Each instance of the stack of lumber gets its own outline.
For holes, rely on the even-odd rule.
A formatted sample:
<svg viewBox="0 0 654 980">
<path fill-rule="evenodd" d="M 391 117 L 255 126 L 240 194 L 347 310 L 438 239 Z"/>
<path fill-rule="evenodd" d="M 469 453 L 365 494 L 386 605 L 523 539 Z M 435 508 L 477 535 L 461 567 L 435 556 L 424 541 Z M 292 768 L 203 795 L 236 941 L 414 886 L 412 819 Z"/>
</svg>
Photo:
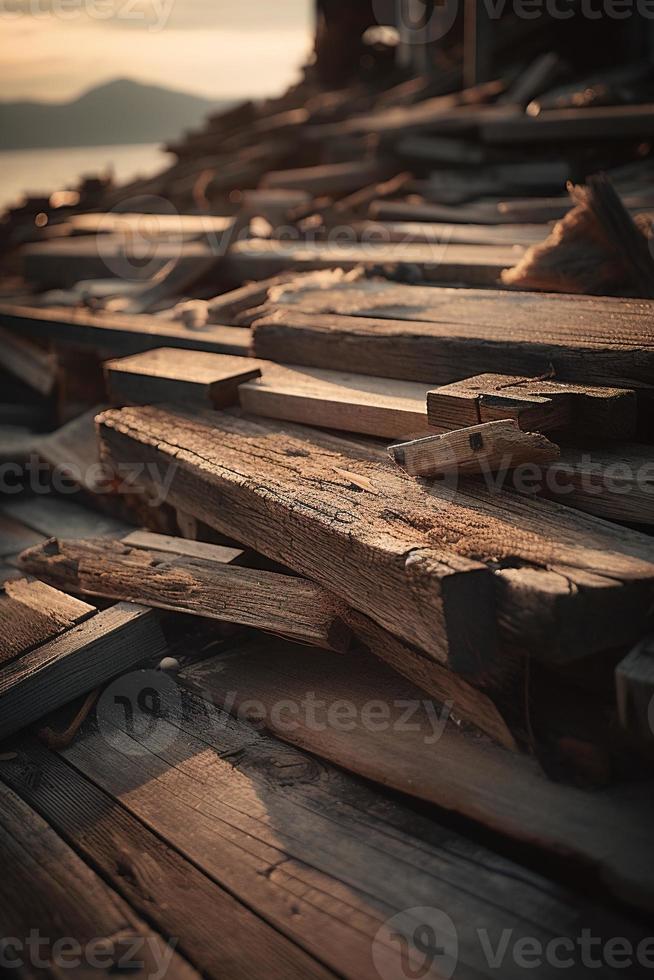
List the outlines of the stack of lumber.
<svg viewBox="0 0 654 980">
<path fill-rule="evenodd" d="M 105 187 L 96 207 L 41 208 L 54 235 L 27 235 L 17 212 L 5 229 L 0 304 L 0 465 L 8 493 L 0 509 L 0 739 L 1 838 L 11 844 L 19 896 L 39 862 L 17 828 L 21 823 L 60 860 L 56 886 L 94 889 L 108 930 L 119 920 L 137 935 L 179 936 L 174 977 L 245 976 L 243 946 L 274 976 L 361 977 L 419 975 L 420 913 L 439 905 L 454 920 L 465 977 L 493 976 L 471 922 L 530 936 L 573 935 L 579 923 L 641 942 L 638 914 L 654 910 L 651 839 L 654 677 L 654 299 L 644 254 L 647 212 L 654 214 L 650 103 L 577 106 L 573 94 L 514 76 L 455 92 L 371 78 L 328 92 L 310 74 L 282 99 L 239 105 L 173 145 L 178 162 L 160 176 L 122 188 Z M 607 212 L 634 247 L 626 273 L 592 294 L 527 290 L 506 271 L 533 259 L 532 247 L 554 239 L 572 205 L 565 183 L 609 169 L 619 204 Z M 145 227 L 153 258 L 146 274 L 130 276 L 130 240 Z M 3 881 L 0 906 L 20 931 L 28 912 Z M 101 928 L 70 899 L 60 909 L 71 930 Z M 137 193 L 170 201 L 174 214 L 135 213 Z M 508 958 L 501 976 L 523 975 Z M 39 873 L 47 893 L 52 861 Z M 586 898 L 597 886 L 603 905 Z"/>
</svg>

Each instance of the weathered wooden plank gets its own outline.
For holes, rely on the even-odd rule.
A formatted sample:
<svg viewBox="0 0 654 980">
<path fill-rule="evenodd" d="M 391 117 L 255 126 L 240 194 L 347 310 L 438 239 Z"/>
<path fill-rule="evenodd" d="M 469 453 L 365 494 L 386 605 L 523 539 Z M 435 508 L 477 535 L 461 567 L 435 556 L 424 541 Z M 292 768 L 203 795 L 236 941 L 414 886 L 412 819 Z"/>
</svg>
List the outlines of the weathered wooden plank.
<svg viewBox="0 0 654 980">
<path fill-rule="evenodd" d="M 264 239 L 253 239 L 239 242 L 232 246 L 225 260 L 224 273 L 239 281 L 250 278 L 261 279 L 274 276 L 285 270 L 300 271 L 331 268 L 352 269 L 362 266 L 371 269 L 391 265 L 406 264 L 416 268 L 421 279 L 426 281 L 452 283 L 460 282 L 472 285 L 493 285 L 498 283 L 501 272 L 515 264 L 525 251 L 522 246 L 488 245 L 470 245 L 422 243 L 387 244 L 376 242 L 349 242 L 337 243 L 310 241 L 287 242 Z"/>
<path fill-rule="evenodd" d="M 425 964 L 416 928 L 431 921 L 429 909 L 441 909 L 452 919 L 458 938 L 458 975 L 465 980 L 494 975 L 477 931 L 482 920 L 495 947 L 505 928 L 514 928 L 518 936 L 576 935 L 583 924 L 602 936 L 624 935 L 637 943 L 643 933 L 614 913 L 609 913 L 528 871 L 370 789 L 366 785 L 254 730 L 242 719 L 234 720 L 190 694 L 179 705 L 179 691 L 163 688 L 155 742 L 139 724 L 128 742 L 137 752 L 107 751 L 105 739 L 92 730 L 65 752 L 65 759 L 188 859 L 337 974 L 354 980 L 378 980 L 380 969 L 392 977 Z M 127 733 L 123 706 L 104 719 L 118 746 Z M 502 977 L 518 980 L 525 970 L 508 955 L 502 963 Z M 443 959 L 439 956 L 426 976 L 442 975 Z M 578 975 L 592 974 L 578 961 Z M 550 980 L 559 972 L 552 968 L 543 973 Z M 407 941 L 390 934 L 394 926 Z M 381 927 L 400 911 L 404 916 Z"/>
<path fill-rule="evenodd" d="M 289 189 L 305 191 L 315 196 L 346 194 L 373 183 L 377 183 L 392 176 L 394 172 L 393 166 L 385 165 L 375 159 L 351 161 L 286 170 L 270 171 L 263 177 L 260 186 L 265 189 Z"/>
<path fill-rule="evenodd" d="M 40 535 L 47 537 L 75 538 L 79 537 L 122 536 L 130 530 L 129 525 L 64 497 L 57 497 L 50 493 L 4 501 L 2 509 L 5 515 L 25 525 Z M 26 544 L 16 550 L 22 550 L 30 545 Z"/>
<path fill-rule="evenodd" d="M 0 671 L 0 738 L 26 726 L 50 711 L 85 693 L 114 676 L 151 658 L 164 656 L 166 645 L 155 614 L 152 610 L 126 603 L 121 603 L 95 615 L 27 654 L 4 665 Z"/>
<path fill-rule="evenodd" d="M 427 395 L 428 424 L 433 428 L 442 431 L 513 417 L 524 431 L 547 431 L 563 429 L 577 436 L 597 438 L 633 439 L 637 426 L 637 404 L 633 390 L 565 384 L 551 379 L 539 379 L 502 375 L 484 374 L 430 391 Z"/>
<path fill-rule="evenodd" d="M 219 531 L 318 582 L 396 635 L 463 673 L 478 674 L 497 667 L 493 624 L 497 613 L 504 640 L 550 661 L 576 659 L 591 652 L 635 641 L 646 620 L 653 596 L 654 562 L 649 538 L 544 500 L 533 500 L 475 483 L 461 487 L 415 481 L 392 464 L 381 450 L 288 424 L 242 419 L 231 413 L 194 414 L 151 408 L 134 408 L 108 412 L 100 418 L 100 433 L 108 455 L 118 462 L 156 462 L 156 471 L 169 472 L 168 499 Z"/>
<path fill-rule="evenodd" d="M 431 243 L 437 246 L 451 245 L 518 246 L 528 247 L 542 242 L 550 232 L 549 226 L 534 224 L 489 225 L 468 223 L 459 225 L 444 222 L 387 220 L 389 221 L 367 221 L 355 223 L 353 227 L 359 239 L 364 242 Z M 388 207 L 397 202 L 389 202 Z"/>
<path fill-rule="evenodd" d="M 70 224 L 76 233 L 97 234 L 121 234 L 139 242 L 152 244 L 162 239 L 184 240 L 206 236 L 221 236 L 230 230 L 234 221 L 233 217 L 204 214 L 143 213 L 111 211 L 75 214 L 70 217 Z"/>
<path fill-rule="evenodd" d="M 507 470 L 524 463 L 543 464 L 559 458 L 560 448 L 539 433 L 523 432 L 514 419 L 484 423 L 394 445 L 389 448 L 389 454 L 410 476 L 433 477 L 444 474 L 492 473 L 500 469 Z"/>
<path fill-rule="evenodd" d="M 42 582 L 23 579 L 6 581 L 0 590 L 0 665 L 5 663 L 45 643 L 96 613 L 95 607 L 72 597 Z"/>
<path fill-rule="evenodd" d="M 103 313 L 90 313 L 78 309 L 52 310 L 15 306 L 3 302 L 0 306 L 0 324 L 18 332 L 59 342 L 92 347 L 109 354 L 122 355 L 137 353 L 163 346 L 247 356 L 249 351 L 249 331 L 245 329 L 208 325 L 201 330 L 192 330 L 180 322 L 146 314 L 130 315 Z"/>
<path fill-rule="evenodd" d="M 160 402 L 176 402 L 208 408 L 222 408 L 238 403 L 238 385 L 261 375 L 260 369 L 253 358 L 170 348 L 159 348 L 143 353 L 105 362 L 104 367 L 110 401 L 117 405 L 150 404 Z"/>
<path fill-rule="evenodd" d="M 57 381 L 57 370 L 56 359 L 51 352 L 8 330 L 0 328 L 0 366 L 23 381 L 41 395 L 48 396 L 52 391 Z"/>
<path fill-rule="evenodd" d="M 45 540 L 44 536 L 22 522 L 11 517 L 4 508 L 0 513 L 0 559 L 10 557 Z"/>
<path fill-rule="evenodd" d="M 649 135 L 654 127 L 654 104 L 602 106 L 590 108 L 570 108 L 545 110 L 534 116 L 522 113 L 504 118 L 489 119 L 481 123 L 481 137 L 488 142 L 522 142 L 597 139 L 619 139 Z"/>
<path fill-rule="evenodd" d="M 0 776 L 72 846 L 88 864 L 92 865 L 138 915 L 152 923 L 165 936 L 176 937 L 176 949 L 204 976 L 216 978 L 227 976 L 241 980 L 264 974 L 276 980 L 302 980 L 306 977 L 326 979 L 331 973 L 179 854 L 107 794 L 53 752 L 34 741 L 23 739 L 15 743 L 16 758 L 0 764 Z"/>
<path fill-rule="evenodd" d="M 129 971 L 130 976 L 143 980 L 157 976 L 188 980 L 200 980 L 200 974 L 159 933 L 155 931 L 66 844 L 51 827 L 11 790 L 0 783 L 0 836 L 6 867 L 0 881 L 0 912 L 3 923 L 3 970 L 9 974 L 31 979 L 40 976 L 70 976 L 80 980 L 90 980 L 102 972 L 106 975 Z"/>
<path fill-rule="evenodd" d="M 431 321 L 419 316 L 414 320 L 390 319 L 391 309 L 372 309 L 370 317 L 320 314 L 295 307 L 280 306 L 274 312 L 257 320 L 253 326 L 253 350 L 256 357 L 331 370 L 347 370 L 355 363 L 359 373 L 415 381 L 430 381 L 434 384 L 448 384 L 484 372 L 538 376 L 552 372 L 561 381 L 640 388 L 654 384 L 654 347 L 646 336 L 631 342 L 614 337 L 610 342 L 585 333 L 582 317 L 575 332 L 560 330 L 561 318 L 541 328 L 537 314 L 528 330 L 526 314 L 522 326 L 508 320 L 498 324 L 482 320 L 451 322 L 448 310 L 430 314 L 438 318 Z M 461 295 L 461 307 L 465 309 L 466 297 Z M 508 311 L 500 301 L 498 310 Z M 554 315 L 559 311 L 553 306 L 549 311 Z M 589 311 L 597 323 L 596 311 Z"/>
<path fill-rule="evenodd" d="M 424 384 L 394 381 L 349 373 L 333 372 L 264 363 L 261 379 L 240 385 L 238 393 L 241 407 L 252 414 L 339 430 L 392 438 L 429 432 L 425 407 L 426 389 Z"/>
<path fill-rule="evenodd" d="M 327 654 L 318 653 L 305 668 L 291 650 L 281 644 L 263 646 L 255 643 L 235 654 L 208 660 L 182 671 L 181 681 L 236 714 L 245 701 L 257 705 L 257 720 L 283 740 L 385 786 L 433 803 L 547 855 L 564 857 L 568 869 L 577 862 L 598 876 L 598 887 L 640 908 L 654 909 L 654 890 L 649 867 L 654 856 L 651 829 L 654 807 L 651 782 L 623 785 L 591 792 L 547 780 L 533 760 L 463 733 L 450 721 L 442 727 L 437 717 L 427 712 L 420 692 L 410 685 L 399 686 L 397 675 L 356 652 L 344 655 L 347 669 L 336 672 Z M 311 713 L 302 708 L 292 713 L 293 725 L 275 713 L 274 704 L 303 705 L 311 692 L 319 692 Z M 366 704 L 384 706 L 370 725 Z M 330 706 L 348 704 L 347 724 Z M 410 725 L 399 724 L 408 703 L 413 709 Z"/>
<path fill-rule="evenodd" d="M 301 578 L 224 564 L 221 550 L 201 557 L 132 548 L 125 543 L 106 539 L 72 541 L 51 540 L 44 546 L 24 552 L 20 557 L 20 566 L 45 580 L 84 594 L 142 603 L 156 607 L 253 627 L 328 649 L 341 651 L 348 646 L 349 632 L 342 620 L 343 606 L 322 588 Z"/>
<path fill-rule="evenodd" d="M 620 721 L 624 728 L 638 737 L 649 742 L 654 741 L 654 636 L 650 635 L 641 641 L 616 667 L 615 676 L 617 702 Z"/>
<path fill-rule="evenodd" d="M 130 548 L 135 548 L 151 551 L 163 552 L 208 560 L 223 564 L 232 564 L 242 562 L 247 553 L 241 549 L 233 548 L 220 545 L 144 531 L 133 531 L 121 539 L 123 544 Z"/>
</svg>

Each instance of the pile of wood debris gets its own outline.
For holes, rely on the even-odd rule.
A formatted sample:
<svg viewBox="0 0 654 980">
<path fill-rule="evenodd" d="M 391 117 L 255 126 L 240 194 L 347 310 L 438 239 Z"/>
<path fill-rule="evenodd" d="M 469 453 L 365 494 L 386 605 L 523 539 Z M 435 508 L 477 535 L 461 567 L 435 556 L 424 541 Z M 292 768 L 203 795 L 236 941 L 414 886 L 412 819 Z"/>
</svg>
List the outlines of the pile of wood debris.
<svg viewBox="0 0 654 980">
<path fill-rule="evenodd" d="M 541 854 L 563 856 L 599 873 L 605 890 L 639 909 L 654 909 L 651 854 L 653 716 L 654 502 L 654 262 L 648 238 L 654 209 L 654 104 L 589 97 L 593 81 L 547 89 L 552 57 L 544 56 L 522 76 L 444 95 L 425 77 L 385 87 L 378 80 L 324 92 L 310 77 L 279 100 L 238 105 L 169 148 L 177 160 L 164 174 L 124 187 L 87 185 L 87 197 L 36 200 L 9 214 L 2 231 L 0 456 L 10 491 L 2 511 L 0 734 L 5 737 L 133 667 L 175 655 L 184 687 L 233 711 L 252 698 L 264 705 L 267 730 L 333 764 L 458 815 Z M 303 723 L 290 733 L 271 708 L 308 691 L 361 706 L 411 694 L 448 708 L 448 724 L 438 742 L 355 726 L 346 732 Z M 647 95 L 651 79 L 636 65 L 629 84 Z M 91 705 L 87 699 L 67 720 L 72 732 Z M 192 638 L 171 612 L 197 618 Z"/>
</svg>

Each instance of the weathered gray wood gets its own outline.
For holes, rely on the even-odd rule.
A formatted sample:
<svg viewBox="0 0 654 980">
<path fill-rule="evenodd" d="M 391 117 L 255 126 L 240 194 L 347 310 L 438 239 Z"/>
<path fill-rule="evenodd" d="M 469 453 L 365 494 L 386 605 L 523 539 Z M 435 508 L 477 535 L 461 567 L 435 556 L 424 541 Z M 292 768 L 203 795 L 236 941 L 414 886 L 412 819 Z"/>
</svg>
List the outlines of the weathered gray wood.
<svg viewBox="0 0 654 980">
<path fill-rule="evenodd" d="M 9 558 L 14 555 L 45 540 L 44 536 L 22 522 L 11 517 L 4 509 L 0 511 L 0 559 Z"/>
<path fill-rule="evenodd" d="M 3 970 L 8 974 L 27 978 L 72 976 L 77 980 L 92 980 L 102 974 L 107 976 L 126 971 L 138 980 L 149 980 L 156 975 L 185 980 L 200 980 L 200 975 L 179 952 L 168 946 L 164 937 L 154 930 L 68 846 L 54 830 L 10 789 L 0 783 L 0 838 L 6 865 L 0 880 L 0 913 L 3 923 Z M 35 932 L 39 943 L 34 945 Z"/>
<path fill-rule="evenodd" d="M 104 313 L 90 313 L 78 309 L 46 310 L 1 303 L 0 308 L 0 324 L 15 331 L 38 337 L 81 346 L 89 345 L 108 354 L 123 355 L 136 353 L 164 346 L 247 356 L 249 351 L 249 330 L 208 325 L 201 330 L 193 330 L 176 321 L 145 314 L 131 315 Z"/>
<path fill-rule="evenodd" d="M 430 426 L 439 432 L 513 417 L 524 431 L 547 431 L 563 429 L 577 436 L 608 439 L 634 439 L 637 422 L 637 406 L 635 393 L 630 390 L 565 384 L 552 379 L 544 379 L 485 374 L 427 392 L 427 407 Z"/>
<path fill-rule="evenodd" d="M 650 635 L 641 641 L 618 665 L 615 672 L 616 692 L 618 709 L 621 725 L 639 738 L 649 742 L 654 741 L 654 636 Z"/>
<path fill-rule="evenodd" d="M 549 233 L 549 226 L 535 224 L 489 225 L 468 223 L 459 225 L 440 222 L 400 220 L 358 222 L 353 225 L 359 239 L 365 242 L 430 243 L 442 248 L 447 245 L 521 246 L 528 247 L 542 242 Z M 387 208 L 397 202 L 388 202 Z"/>
<path fill-rule="evenodd" d="M 23 578 L 6 582 L 0 590 L 0 665 L 5 663 L 45 643 L 96 613 L 95 607 L 72 597 L 42 582 Z"/>
<path fill-rule="evenodd" d="M 8 663 L 0 671 L 0 739 L 31 723 L 50 711 L 85 693 L 114 676 L 151 658 L 164 656 L 166 645 L 154 611 L 125 602 L 100 612 L 47 643 Z"/>
<path fill-rule="evenodd" d="M 104 539 L 71 541 L 51 540 L 44 546 L 24 552 L 20 557 L 21 567 L 45 580 L 83 594 L 137 602 L 165 609 L 254 627 L 320 647 L 341 651 L 348 646 L 349 633 L 342 620 L 343 606 L 319 586 L 300 578 L 225 564 L 222 548 L 208 557 L 197 557 L 133 548 L 125 543 Z"/>
<path fill-rule="evenodd" d="M 218 530 L 316 581 L 385 628 L 463 673 L 478 674 L 497 667 L 493 625 L 496 614 L 505 640 L 549 661 L 576 659 L 592 652 L 635 641 L 649 614 L 654 590 L 654 562 L 649 538 L 544 500 L 531 500 L 476 483 L 461 487 L 415 481 L 388 461 L 384 451 L 288 424 L 242 419 L 231 413 L 194 414 L 151 408 L 136 408 L 107 412 L 99 421 L 105 450 L 117 461 L 155 461 L 160 473 L 174 463 L 168 499 Z"/>
<path fill-rule="evenodd" d="M 222 408 L 238 403 L 238 385 L 260 376 L 260 368 L 253 358 L 170 348 L 160 348 L 105 363 L 104 368 L 110 400 L 115 405 L 150 404 L 160 402 L 174 402 L 208 408 Z"/>
<path fill-rule="evenodd" d="M 235 980 L 251 980 L 253 975 L 265 975 L 278 980 L 330 977 L 331 973 L 198 869 L 119 804 L 57 755 L 32 740 L 22 739 L 15 744 L 16 759 L 0 764 L 0 776 L 31 806 L 127 901 L 135 912 L 152 923 L 165 936 L 176 937 L 178 951 L 204 976 L 217 980 L 227 975 Z"/>
<path fill-rule="evenodd" d="M 129 525 L 84 506 L 72 499 L 51 494 L 39 494 L 32 497 L 22 497 L 6 501 L 3 505 L 4 514 L 45 537 L 116 537 L 125 535 L 130 529 Z M 23 550 L 31 545 L 28 543 L 15 550 Z"/>
<path fill-rule="evenodd" d="M 328 655 L 319 653 L 305 667 L 288 647 L 256 644 L 235 653 L 199 663 L 183 671 L 181 681 L 234 713 L 247 702 L 257 706 L 258 719 L 278 737 L 375 782 L 440 806 L 545 854 L 563 856 L 570 866 L 580 861 L 586 873 L 592 868 L 602 884 L 598 886 L 632 905 L 654 910 L 654 890 L 649 869 L 654 856 L 651 829 L 654 807 L 651 781 L 589 792 L 549 781 L 532 759 L 502 749 L 485 740 L 462 733 L 450 720 L 442 729 L 427 712 L 421 692 L 406 682 L 403 687 L 395 673 L 355 652 L 345 655 L 347 670 L 335 671 Z M 311 692 L 317 692 L 312 715 L 303 709 L 282 718 L 272 709 L 278 703 L 301 705 Z M 384 724 L 380 723 L 381 711 L 370 725 L 365 705 L 383 705 Z M 336 703 L 350 705 L 346 722 L 329 708 Z M 407 724 L 402 725 L 407 703 L 414 709 Z"/>
<path fill-rule="evenodd" d="M 57 368 L 55 356 L 47 350 L 8 330 L 0 328 L 0 366 L 23 381 L 42 395 L 47 396 L 52 392 L 57 380 Z"/>
<path fill-rule="evenodd" d="M 429 431 L 425 408 L 426 388 L 424 384 L 394 381 L 349 373 L 324 371 L 262 362 L 262 378 L 240 385 L 238 393 L 241 407 L 251 414 L 339 430 L 392 438 L 423 434 Z"/>
<path fill-rule="evenodd" d="M 361 266 L 372 269 L 386 265 L 409 265 L 416 268 L 421 279 L 430 282 L 455 283 L 460 282 L 472 285 L 493 285 L 499 282 L 500 272 L 510 267 L 522 256 L 524 249 L 520 245 L 513 248 L 502 245 L 475 245 L 407 243 L 400 247 L 372 242 L 326 243 L 313 241 L 286 242 L 264 239 L 252 239 L 235 243 L 231 248 L 225 261 L 224 272 L 236 280 L 269 278 L 287 270 L 301 271 L 332 268 L 353 269 Z"/>
<path fill-rule="evenodd" d="M 306 191 L 315 196 L 349 193 L 369 184 L 377 183 L 393 175 L 393 168 L 379 163 L 376 159 L 352 161 L 276 171 L 269 171 L 262 180 L 260 186 L 265 189 L 289 189 Z"/>
<path fill-rule="evenodd" d="M 454 921 L 459 940 L 458 975 L 464 980 L 493 976 L 476 930 L 482 920 L 496 944 L 504 928 L 514 928 L 518 936 L 576 935 L 582 923 L 604 936 L 625 935 L 637 942 L 643 933 L 615 914 L 608 914 L 524 869 L 370 789 L 366 785 L 256 731 L 242 719 L 235 721 L 190 694 L 180 708 L 177 691 L 164 689 L 155 742 L 139 725 L 128 741 L 138 752 L 107 751 L 106 741 L 92 730 L 65 752 L 65 760 L 118 801 L 149 828 L 237 897 L 243 897 L 250 908 L 341 976 L 356 980 L 378 980 L 380 968 L 394 977 L 409 962 L 417 970 L 425 956 L 414 956 L 415 930 L 422 922 L 418 908 L 442 908 Z M 406 946 L 380 927 L 397 912 L 415 911 L 394 924 L 407 939 Z M 507 955 L 501 970 L 508 980 L 518 980 L 524 970 Z M 114 711 L 116 745 L 126 736 L 124 709 Z M 440 959 L 425 976 L 442 975 Z M 552 980 L 558 971 L 549 968 L 543 975 Z M 588 972 L 579 962 L 579 975 Z"/>
<path fill-rule="evenodd" d="M 487 422 L 390 446 L 389 454 L 409 475 L 428 478 L 444 474 L 492 473 L 500 469 L 505 471 L 521 464 L 543 464 L 559 458 L 560 448 L 539 433 L 523 432 L 515 419 L 498 421 Z"/>
</svg>

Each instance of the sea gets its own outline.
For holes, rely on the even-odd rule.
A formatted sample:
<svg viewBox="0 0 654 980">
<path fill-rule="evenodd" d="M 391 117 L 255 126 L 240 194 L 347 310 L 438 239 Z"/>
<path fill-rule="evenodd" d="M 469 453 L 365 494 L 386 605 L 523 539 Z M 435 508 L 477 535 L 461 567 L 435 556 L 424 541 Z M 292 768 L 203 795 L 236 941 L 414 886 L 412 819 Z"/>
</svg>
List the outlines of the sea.
<svg viewBox="0 0 654 980">
<path fill-rule="evenodd" d="M 160 144 L 116 145 L 15 150 L 0 151 L 0 211 L 11 205 L 18 203 L 25 193 L 48 194 L 55 190 L 75 186 L 81 176 L 92 175 L 111 170 L 116 180 L 122 183 L 140 176 L 145 177 L 156 174 L 175 158 L 163 151 Z"/>
</svg>

